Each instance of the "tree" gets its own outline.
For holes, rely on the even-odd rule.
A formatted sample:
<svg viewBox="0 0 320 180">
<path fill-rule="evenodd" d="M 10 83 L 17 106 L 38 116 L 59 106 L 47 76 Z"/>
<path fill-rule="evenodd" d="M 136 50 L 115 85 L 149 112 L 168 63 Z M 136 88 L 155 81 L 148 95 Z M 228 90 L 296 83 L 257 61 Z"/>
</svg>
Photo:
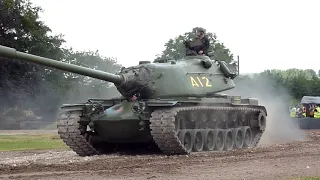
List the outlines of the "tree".
<svg viewBox="0 0 320 180">
<path fill-rule="evenodd" d="M 31 2 L 27 0 L 0 0 L 0 39 L 1 45 L 12 47 L 20 51 L 55 59 L 59 60 L 63 58 L 63 52 L 60 48 L 61 44 L 65 42 L 61 35 L 51 36 L 47 34 L 52 30 L 42 22 L 38 20 L 39 16 L 38 14 L 41 10 L 41 7 L 33 7 Z M 21 61 L 5 60 L 1 60 L 0 73 L 1 78 L 0 83 L 0 94 L 3 102 L 11 102 L 9 103 L 2 103 L 2 105 L 12 105 L 22 101 L 26 95 L 33 97 L 37 95 L 36 87 L 38 87 L 45 73 L 45 69 L 43 67 Z"/>
<path fill-rule="evenodd" d="M 90 97 L 107 97 L 111 93 L 115 94 L 114 88 L 110 88 L 110 84 L 106 82 L 43 66 L 11 59 L 0 59 L 0 73 L 1 77 L 0 82 L 0 97 L 1 103 L 0 108 L 0 112 L 6 108 L 10 108 L 18 106 L 22 109 L 39 109 L 40 114 L 38 114 L 48 121 L 53 120 L 61 104 L 67 102 L 73 102 L 86 99 Z M 119 71 L 121 66 L 116 63 L 116 59 L 104 57 L 100 56 L 98 52 L 87 51 L 79 52 L 60 47 L 65 41 L 62 35 L 49 35 L 51 29 L 43 22 L 39 20 L 39 13 L 42 8 L 33 6 L 29 0 L 0 0 L 0 44 L 6 46 L 12 47 L 20 51 L 57 60 L 113 73 Z"/>
<path fill-rule="evenodd" d="M 102 97 L 120 95 L 116 90 L 112 83 L 97 79 L 72 73 L 64 72 L 65 80 L 68 85 L 73 84 L 69 91 L 73 93 L 68 95 L 66 98 L 70 101 L 75 99 L 83 101 L 90 97 L 96 97 L 94 98 Z M 71 48 L 67 54 L 66 52 L 66 58 L 64 62 L 75 64 L 83 67 L 87 67 L 96 70 L 112 73 L 114 74 L 120 71 L 121 65 L 117 63 L 116 58 L 105 57 L 101 56 L 97 50 L 96 52 L 90 51 L 73 51 Z"/>
<path fill-rule="evenodd" d="M 186 52 L 184 43 L 183 42 L 187 40 L 191 40 L 196 37 L 195 36 L 196 31 L 199 27 L 194 27 L 191 32 L 187 32 L 174 38 L 169 40 L 165 45 L 165 50 L 163 50 L 161 54 L 157 56 L 156 60 L 161 59 L 179 59 L 184 57 Z M 228 48 L 227 49 L 223 43 L 218 41 L 217 38 L 216 34 L 207 31 L 206 35 L 210 41 L 210 46 L 209 51 L 213 51 L 214 55 L 214 59 L 226 61 L 228 63 L 230 63 L 233 59 L 233 55 Z"/>
<path fill-rule="evenodd" d="M 299 102 L 303 96 L 320 96 L 320 80 L 315 71 L 308 69 L 304 70 L 298 69 L 294 69 L 280 70 L 274 69 L 270 70 L 266 70 L 257 74 L 253 74 L 250 79 L 249 76 L 242 76 L 235 80 L 236 86 L 235 91 L 230 91 L 236 93 L 240 92 L 246 94 L 246 95 L 250 94 L 251 95 L 257 92 L 262 93 L 265 98 L 266 95 L 274 99 L 279 95 L 285 95 L 289 94 L 292 98 L 292 100 Z M 236 91 L 240 89 L 242 91 Z"/>
</svg>

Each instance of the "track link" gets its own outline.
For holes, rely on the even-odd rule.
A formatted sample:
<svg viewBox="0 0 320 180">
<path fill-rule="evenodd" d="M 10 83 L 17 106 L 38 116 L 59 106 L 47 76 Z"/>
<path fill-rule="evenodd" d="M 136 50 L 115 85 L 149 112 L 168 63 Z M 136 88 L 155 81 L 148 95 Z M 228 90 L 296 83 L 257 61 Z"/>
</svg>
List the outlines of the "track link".
<svg viewBox="0 0 320 180">
<path fill-rule="evenodd" d="M 214 128 L 209 128 L 206 124 L 204 128 L 193 128 L 195 129 L 176 127 L 176 122 L 177 114 L 185 112 L 191 112 L 214 113 L 226 115 L 226 119 L 224 121 L 229 121 L 232 119 L 228 119 L 228 115 L 237 112 L 244 113 L 248 115 L 249 119 L 244 119 L 241 125 L 231 128 L 215 128 L 220 129 L 224 130 L 229 129 L 234 130 L 234 128 L 249 127 L 252 133 L 252 140 L 249 147 L 255 147 L 258 143 L 263 133 L 265 128 L 260 129 L 258 125 L 252 125 L 252 122 L 258 123 L 258 117 L 259 113 L 265 114 L 262 110 L 248 107 L 216 107 L 198 106 L 195 107 L 176 107 L 168 109 L 159 109 L 154 111 L 151 115 L 150 123 L 151 133 L 155 142 L 162 151 L 164 153 L 168 155 L 178 155 L 189 154 L 190 152 L 181 142 L 179 138 L 179 134 L 180 130 L 187 129 L 193 133 L 196 129 L 199 130 L 203 129 L 210 130 L 208 129 L 215 130 Z M 217 119 L 221 122 L 224 119 Z"/>
<path fill-rule="evenodd" d="M 62 113 L 61 113 L 58 119 L 57 123 L 58 133 L 60 137 L 65 143 L 68 146 L 75 152 L 80 156 L 89 156 L 101 154 L 97 149 L 93 147 L 93 146 L 87 138 L 89 138 L 89 136 L 86 131 L 86 127 L 81 125 L 79 122 L 81 114 L 82 114 L 81 111 L 67 111 Z"/>
</svg>

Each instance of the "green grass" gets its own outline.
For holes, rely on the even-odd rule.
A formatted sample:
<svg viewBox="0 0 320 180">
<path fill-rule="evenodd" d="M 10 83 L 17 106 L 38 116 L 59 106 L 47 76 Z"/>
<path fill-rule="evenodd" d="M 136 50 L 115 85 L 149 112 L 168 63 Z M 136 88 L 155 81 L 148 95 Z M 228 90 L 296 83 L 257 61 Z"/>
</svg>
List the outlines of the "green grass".
<svg viewBox="0 0 320 180">
<path fill-rule="evenodd" d="M 295 180 L 320 180 L 320 177 L 299 177 L 301 178 L 292 179 Z"/>
<path fill-rule="evenodd" d="M 58 135 L 52 134 L 21 134 L 17 135 L 0 135 L 0 151 L 7 151 L 28 150 L 37 150 L 56 149 L 68 149 L 68 148 L 59 137 Z"/>
<path fill-rule="evenodd" d="M 55 122 L 43 128 L 45 130 L 53 130 L 57 129 L 57 123 Z"/>
</svg>

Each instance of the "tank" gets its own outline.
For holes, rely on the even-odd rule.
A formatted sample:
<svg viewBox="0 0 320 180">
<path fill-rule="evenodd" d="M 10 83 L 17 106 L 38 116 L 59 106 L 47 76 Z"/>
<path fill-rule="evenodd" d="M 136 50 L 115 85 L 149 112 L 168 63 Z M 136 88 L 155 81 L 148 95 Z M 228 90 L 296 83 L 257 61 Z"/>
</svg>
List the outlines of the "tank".
<svg viewBox="0 0 320 180">
<path fill-rule="evenodd" d="M 235 88 L 234 78 L 237 76 L 224 61 L 214 60 L 207 56 L 198 55 L 185 57 L 177 60 L 140 61 L 138 65 L 130 67 L 123 67 L 119 73 L 113 74 L 62 62 L 17 51 L 12 48 L 0 46 L 0 56 L 13 59 L 17 59 L 95 78 L 113 83 L 122 96 L 118 98 L 102 99 L 88 99 L 86 103 L 72 104 L 64 104 L 61 108 L 61 113 L 57 120 L 58 133 L 67 146 L 81 156 L 88 156 L 116 152 L 120 152 L 122 148 L 132 150 L 137 148 L 154 151 L 168 155 L 179 155 L 207 151 L 226 151 L 245 148 L 256 147 L 266 127 L 266 121 L 267 111 L 265 107 L 259 104 L 257 99 L 251 98 L 242 98 L 238 96 L 230 96 L 221 92 Z"/>
</svg>

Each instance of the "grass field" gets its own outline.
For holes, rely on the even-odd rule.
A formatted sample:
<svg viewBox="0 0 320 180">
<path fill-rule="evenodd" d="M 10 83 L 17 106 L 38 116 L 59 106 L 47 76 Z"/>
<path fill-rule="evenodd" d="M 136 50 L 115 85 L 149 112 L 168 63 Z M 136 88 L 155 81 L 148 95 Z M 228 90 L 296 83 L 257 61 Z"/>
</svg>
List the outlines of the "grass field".
<svg viewBox="0 0 320 180">
<path fill-rule="evenodd" d="M 53 130 L 57 129 L 57 123 L 55 122 L 51 124 L 44 128 L 42 129 L 49 130 Z"/>
<path fill-rule="evenodd" d="M 68 148 L 59 137 L 58 135 L 54 134 L 21 134 L 17 135 L 0 135 L 0 151 L 7 151 L 28 150 L 36 150 L 55 149 L 68 149 Z"/>
<path fill-rule="evenodd" d="M 301 177 L 299 178 L 293 180 L 320 180 L 320 177 Z"/>
</svg>

